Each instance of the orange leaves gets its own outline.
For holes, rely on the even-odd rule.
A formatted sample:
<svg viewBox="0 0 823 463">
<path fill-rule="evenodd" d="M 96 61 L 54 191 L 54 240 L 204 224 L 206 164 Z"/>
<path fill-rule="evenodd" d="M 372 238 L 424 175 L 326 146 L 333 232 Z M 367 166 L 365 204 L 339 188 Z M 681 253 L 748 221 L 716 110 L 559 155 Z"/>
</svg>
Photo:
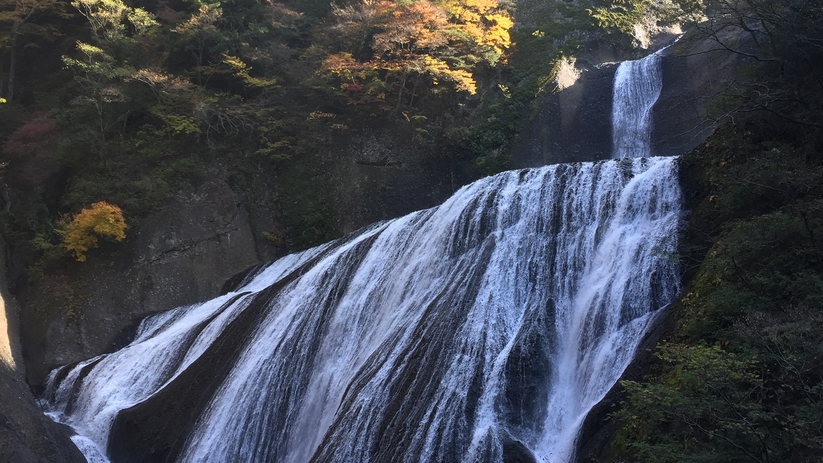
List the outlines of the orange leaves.
<svg viewBox="0 0 823 463">
<path fill-rule="evenodd" d="M 473 78 L 471 73 L 462 69 L 451 69 L 445 61 L 435 59 L 425 55 L 423 61 L 427 72 L 434 76 L 453 82 L 458 91 L 466 91 L 472 94 L 476 94 L 476 83 Z M 437 77 L 434 78 L 433 85 L 437 85 Z"/>
<path fill-rule="evenodd" d="M 449 25 L 447 13 L 427 0 L 422 0 L 408 5 L 397 5 L 391 16 L 392 19 L 381 25 L 382 32 L 375 34 L 373 38 L 372 48 L 386 59 L 391 59 L 396 56 L 401 58 L 408 54 L 432 53 L 437 49 L 448 44 L 448 38 L 445 32 Z"/>
<path fill-rule="evenodd" d="M 498 0 L 417 0 L 410 1 L 366 0 L 361 3 L 353 3 L 343 8 L 333 8 L 332 14 L 338 23 L 331 28 L 340 34 L 340 44 L 353 44 L 345 51 L 330 56 L 323 62 L 323 70 L 343 81 L 351 103 L 360 103 L 369 100 L 368 95 L 373 97 L 372 101 L 385 99 L 384 88 L 397 95 L 397 109 L 404 104 L 412 104 L 420 89 L 426 87 L 436 93 L 435 86 L 448 81 L 456 92 L 476 93 L 476 84 L 471 69 L 480 62 L 494 67 L 510 44 L 509 31 L 513 24 L 508 12 L 498 6 Z"/>
<path fill-rule="evenodd" d="M 60 228 L 58 232 L 62 237 L 62 247 L 72 253 L 78 262 L 84 262 L 86 259 L 85 252 L 98 246 L 98 237 L 109 237 L 121 242 L 125 237 L 125 231 L 127 227 L 121 209 L 117 206 L 103 201 L 92 204 L 91 208 L 85 208 L 79 213 L 71 217 L 65 216 L 59 221 Z"/>
</svg>

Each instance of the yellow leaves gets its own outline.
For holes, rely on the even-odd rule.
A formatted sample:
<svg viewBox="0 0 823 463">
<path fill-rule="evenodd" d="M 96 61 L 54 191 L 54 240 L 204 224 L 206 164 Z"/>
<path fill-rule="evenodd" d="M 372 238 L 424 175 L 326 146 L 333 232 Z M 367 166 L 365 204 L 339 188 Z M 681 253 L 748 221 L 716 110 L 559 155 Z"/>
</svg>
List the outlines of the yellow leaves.
<svg viewBox="0 0 823 463">
<path fill-rule="evenodd" d="M 473 78 L 471 73 L 462 69 L 451 69 L 445 61 L 439 60 L 428 56 L 424 56 L 423 61 L 427 72 L 435 76 L 434 84 L 437 84 L 437 77 L 443 78 L 452 81 L 455 85 L 458 91 L 466 91 L 473 95 L 476 93 L 476 83 Z"/>
<path fill-rule="evenodd" d="M 335 116 L 335 114 L 319 111 L 312 111 L 306 119 L 306 121 L 320 120 L 325 119 L 333 119 Z"/>
<path fill-rule="evenodd" d="M 513 25 L 513 22 L 507 14 L 496 13 L 484 16 L 492 25 L 487 28 L 484 38 L 485 44 L 493 48 L 497 53 L 502 55 L 505 49 L 511 45 L 509 31 Z"/>
<path fill-rule="evenodd" d="M 165 123 L 171 132 L 176 135 L 181 134 L 196 134 L 200 130 L 194 117 L 180 114 L 169 113 L 166 108 L 161 105 L 158 105 L 151 108 L 151 113 L 155 115 Z"/>
<path fill-rule="evenodd" d="M 217 29 L 215 25 L 222 15 L 222 9 L 215 5 L 204 5 L 199 8 L 197 13 L 193 14 L 189 19 L 182 24 L 171 31 L 186 36 L 199 36 Z"/>
<path fill-rule="evenodd" d="M 477 63 L 497 64 L 511 43 L 509 33 L 513 23 L 508 13 L 500 7 L 497 0 L 422 0 L 403 2 L 388 2 L 384 0 L 367 0 L 360 4 L 351 4 L 344 8 L 333 8 L 333 14 L 339 22 L 332 29 L 343 32 L 343 38 L 354 39 L 358 45 L 349 49 L 358 51 L 367 48 L 373 53 L 370 59 L 359 62 L 349 53 L 339 53 L 325 58 L 322 69 L 343 81 L 343 88 L 350 96 L 351 101 L 361 102 L 359 96 L 371 89 L 375 79 L 379 79 L 386 86 L 394 86 L 398 96 L 398 109 L 403 103 L 403 96 L 411 95 L 412 101 L 422 76 L 428 80 L 430 90 L 436 93 L 441 82 L 451 82 L 454 90 L 476 94 L 476 84 L 471 71 Z M 368 25 L 374 33 L 370 37 L 365 29 L 353 27 Z"/>
<path fill-rule="evenodd" d="M 155 27 L 159 26 L 159 23 L 154 19 L 154 15 L 141 8 L 132 8 L 127 14 L 126 16 L 128 20 L 133 26 L 137 35 L 143 35 Z"/>
<path fill-rule="evenodd" d="M 58 233 L 62 236 L 62 247 L 72 253 L 78 262 L 84 262 L 86 258 L 85 252 L 98 246 L 98 237 L 109 237 L 121 242 L 125 237 L 126 224 L 120 208 L 104 201 L 92 204 L 91 208 L 85 208 L 79 213 L 71 217 L 66 216 L 60 220 Z"/>
<path fill-rule="evenodd" d="M 75 0 L 70 3 L 84 16 L 88 19 L 92 32 L 97 39 L 103 39 L 110 42 L 121 38 L 125 32 L 125 26 L 124 21 L 128 21 L 134 28 L 136 35 L 142 35 L 159 24 L 154 20 L 154 15 L 140 8 L 131 8 L 124 4 L 122 0 Z"/>
<path fill-rule="evenodd" d="M 269 79 L 254 77 L 249 74 L 252 68 L 244 63 L 240 58 L 230 55 L 222 54 L 222 63 L 230 68 L 231 72 L 242 80 L 247 86 L 261 88 L 276 86 L 276 79 Z"/>
<path fill-rule="evenodd" d="M 353 57 L 350 53 L 342 52 L 327 57 L 323 62 L 322 69 L 344 80 L 349 81 L 353 79 L 353 71 L 359 70 L 360 65 Z"/>
</svg>

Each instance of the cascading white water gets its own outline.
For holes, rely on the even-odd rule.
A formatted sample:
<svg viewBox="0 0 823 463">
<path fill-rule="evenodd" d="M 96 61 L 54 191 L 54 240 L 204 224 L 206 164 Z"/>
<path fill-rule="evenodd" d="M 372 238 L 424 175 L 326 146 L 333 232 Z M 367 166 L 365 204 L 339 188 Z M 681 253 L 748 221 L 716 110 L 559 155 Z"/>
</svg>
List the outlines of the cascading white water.
<svg viewBox="0 0 823 463">
<path fill-rule="evenodd" d="M 661 94 L 662 86 L 661 64 L 664 48 L 639 60 L 621 62 L 616 71 L 613 84 L 612 129 L 612 158 L 651 156 L 651 110 Z"/>
<path fill-rule="evenodd" d="M 155 458 L 181 461 L 368 462 L 498 462 L 517 457 L 557 463 L 570 461 L 582 419 L 620 377 L 657 310 L 670 302 L 678 291 L 677 267 L 667 256 L 675 251 L 680 195 L 674 158 L 625 159 L 507 172 L 465 186 L 442 206 L 371 226 L 341 240 L 276 261 L 238 289 L 209 302 L 152 316 L 143 322 L 134 341 L 124 349 L 52 372 L 42 403 L 48 414 L 114 455 L 124 440 L 115 422 L 147 412 L 161 427 L 180 416 L 174 402 L 187 397 L 168 398 L 168 391 L 181 390 L 205 399 L 190 420 L 175 428 L 164 426 L 147 444 Z M 230 363 L 203 359 L 225 358 L 235 345 Z M 172 432 L 167 448 L 159 441 Z"/>
</svg>

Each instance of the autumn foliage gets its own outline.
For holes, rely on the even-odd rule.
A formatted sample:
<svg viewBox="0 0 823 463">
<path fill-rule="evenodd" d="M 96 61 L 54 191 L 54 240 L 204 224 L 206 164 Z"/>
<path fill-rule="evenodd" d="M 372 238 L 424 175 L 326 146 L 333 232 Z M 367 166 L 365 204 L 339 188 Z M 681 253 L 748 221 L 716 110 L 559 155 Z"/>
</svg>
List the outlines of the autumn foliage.
<svg viewBox="0 0 823 463">
<path fill-rule="evenodd" d="M 127 227 L 121 209 L 117 206 L 103 201 L 92 204 L 91 208 L 85 208 L 79 213 L 71 217 L 64 217 L 60 222 L 60 228 L 59 232 L 62 237 L 62 247 L 72 253 L 77 261 L 82 262 L 86 260 L 85 252 L 98 246 L 98 237 L 109 237 L 121 242 L 125 237 L 125 231 Z"/>
<path fill-rule="evenodd" d="M 46 113 L 40 112 L 13 132 L 2 146 L 4 160 L 9 162 L 9 171 L 13 182 L 18 183 L 22 182 L 31 185 L 39 185 L 51 174 L 55 167 L 53 157 L 53 146 L 59 135 L 56 124 L 47 117 Z"/>
<path fill-rule="evenodd" d="M 402 104 L 412 105 L 416 94 L 424 87 L 436 92 L 442 83 L 449 83 L 453 90 L 476 94 L 476 82 L 472 72 L 480 63 L 491 67 L 499 62 L 510 45 L 509 29 L 514 25 L 507 12 L 498 6 L 497 0 L 466 0 L 398 2 L 387 0 L 369 1 L 333 9 L 332 15 L 336 23 L 332 30 L 340 36 L 339 41 L 346 49 L 325 59 L 323 69 L 340 79 L 343 87 L 349 93 L 350 103 L 385 100 L 390 93 L 396 94 L 398 108 Z"/>
</svg>

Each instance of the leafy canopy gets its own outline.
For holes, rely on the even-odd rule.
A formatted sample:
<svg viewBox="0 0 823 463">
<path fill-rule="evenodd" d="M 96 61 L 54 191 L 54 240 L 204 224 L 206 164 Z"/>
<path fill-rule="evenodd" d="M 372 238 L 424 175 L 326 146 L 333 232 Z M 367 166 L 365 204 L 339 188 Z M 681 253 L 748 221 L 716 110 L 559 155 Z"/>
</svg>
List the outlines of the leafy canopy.
<svg viewBox="0 0 823 463">
<path fill-rule="evenodd" d="M 58 232 L 62 237 L 62 247 L 72 253 L 78 262 L 84 262 L 86 258 L 85 252 L 98 246 L 98 237 L 109 237 L 121 242 L 125 237 L 126 224 L 121 210 L 118 206 L 102 201 L 92 204 L 90 208 L 85 208 L 79 213 L 71 217 L 64 217 L 59 223 L 60 228 Z"/>
</svg>

